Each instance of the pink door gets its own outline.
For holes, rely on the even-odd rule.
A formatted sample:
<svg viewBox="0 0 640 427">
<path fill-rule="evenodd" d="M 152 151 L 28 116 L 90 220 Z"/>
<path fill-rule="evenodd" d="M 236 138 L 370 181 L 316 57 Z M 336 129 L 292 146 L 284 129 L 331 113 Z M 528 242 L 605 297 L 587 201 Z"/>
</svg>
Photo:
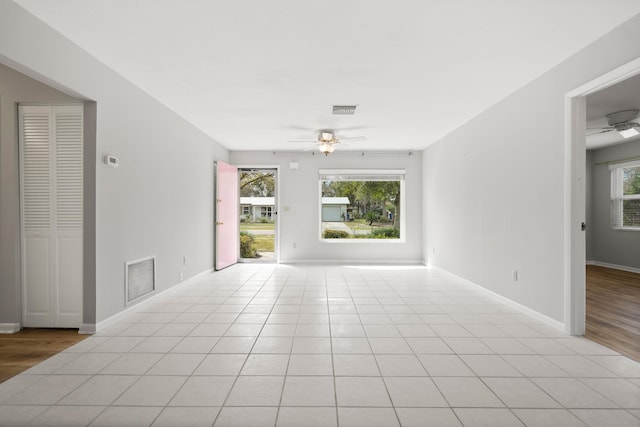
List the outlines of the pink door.
<svg viewBox="0 0 640 427">
<path fill-rule="evenodd" d="M 238 197 L 238 173 L 237 168 L 221 161 L 216 161 L 216 206 L 215 239 L 216 243 L 215 254 L 215 269 L 220 270 L 236 263 L 239 255 L 239 246 L 238 238 L 239 234 L 238 223 L 239 216 L 238 209 L 239 200 Z"/>
</svg>

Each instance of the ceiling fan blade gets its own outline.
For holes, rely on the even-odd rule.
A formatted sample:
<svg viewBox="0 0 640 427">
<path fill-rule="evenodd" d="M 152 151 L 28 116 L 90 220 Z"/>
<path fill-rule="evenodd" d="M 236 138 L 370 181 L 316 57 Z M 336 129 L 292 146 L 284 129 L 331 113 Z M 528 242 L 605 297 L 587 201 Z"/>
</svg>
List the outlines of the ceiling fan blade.
<svg viewBox="0 0 640 427">
<path fill-rule="evenodd" d="M 361 126 L 357 126 L 341 127 L 335 128 L 333 129 L 337 132 L 344 131 L 358 130 L 371 128 L 367 125 L 362 125 Z"/>
<path fill-rule="evenodd" d="M 315 143 L 318 141 L 314 140 L 290 140 L 286 142 L 293 143 Z"/>
<path fill-rule="evenodd" d="M 302 126 L 290 125 L 292 126 L 285 126 L 289 129 L 294 130 L 298 130 L 308 132 L 313 132 L 313 133 L 317 132 L 317 128 L 313 128 Z"/>
<path fill-rule="evenodd" d="M 602 130 L 598 132 L 594 132 L 586 135 L 587 136 L 598 135 L 596 134 L 606 133 L 611 131 L 615 129 L 604 129 L 606 130 Z"/>
<path fill-rule="evenodd" d="M 338 140 L 352 142 L 365 141 L 366 139 L 367 138 L 363 136 L 360 136 L 356 137 L 339 137 Z"/>
</svg>

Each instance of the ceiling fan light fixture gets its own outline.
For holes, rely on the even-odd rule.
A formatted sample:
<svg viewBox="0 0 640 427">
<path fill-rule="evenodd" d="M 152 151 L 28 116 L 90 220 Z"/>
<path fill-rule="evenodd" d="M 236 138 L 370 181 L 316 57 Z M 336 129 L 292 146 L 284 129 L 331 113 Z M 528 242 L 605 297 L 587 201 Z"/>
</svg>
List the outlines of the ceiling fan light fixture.
<svg viewBox="0 0 640 427">
<path fill-rule="evenodd" d="M 318 136 L 318 141 L 322 143 L 333 143 L 335 140 L 335 136 L 333 132 L 334 131 L 326 130 L 321 130 Z"/>
<path fill-rule="evenodd" d="M 622 129 L 618 130 L 619 134 L 624 138 L 629 138 L 640 134 L 640 132 L 635 128 L 637 127 L 630 127 L 626 129 Z"/>
<path fill-rule="evenodd" d="M 326 142 L 322 144 L 319 147 L 320 152 L 324 153 L 325 155 L 326 156 L 331 153 L 335 150 L 335 146 L 332 143 Z"/>
</svg>

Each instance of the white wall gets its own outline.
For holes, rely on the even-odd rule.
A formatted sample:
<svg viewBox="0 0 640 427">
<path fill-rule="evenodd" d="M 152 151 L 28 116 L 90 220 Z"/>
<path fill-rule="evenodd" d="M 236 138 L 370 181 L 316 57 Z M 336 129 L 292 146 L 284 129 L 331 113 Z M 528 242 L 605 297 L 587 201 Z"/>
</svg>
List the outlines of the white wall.
<svg viewBox="0 0 640 427">
<path fill-rule="evenodd" d="M 426 150 L 424 154 L 424 193 L 426 212 L 423 225 L 425 232 L 424 253 L 430 263 L 450 271 L 560 322 L 564 322 L 564 200 L 566 196 L 564 190 L 564 97 L 567 92 L 613 69 L 640 57 L 640 14 L 465 124 Z M 513 269 L 518 270 L 518 282 L 512 280 Z"/>
<path fill-rule="evenodd" d="M 592 179 L 591 186 L 586 188 L 591 197 L 591 204 L 592 218 L 590 223 L 591 239 L 587 241 L 587 260 L 640 269 L 640 231 L 634 231 L 612 230 L 610 224 L 610 192 L 611 186 L 609 166 L 604 162 L 640 157 L 640 140 L 623 144 L 591 151 L 591 161 L 587 166 L 587 172 L 591 171 Z"/>
<path fill-rule="evenodd" d="M 336 152 L 326 157 L 318 154 L 314 156 L 309 153 L 291 154 L 274 154 L 270 152 L 250 152 L 236 151 L 230 153 L 230 160 L 234 165 L 247 166 L 279 166 L 279 195 L 280 261 L 285 262 L 311 261 L 406 262 L 420 262 L 422 258 L 421 238 L 422 234 L 421 210 L 422 204 L 422 193 L 421 189 L 422 169 L 421 153 L 394 155 L 373 154 L 362 156 L 358 153 Z M 319 237 L 320 200 L 318 180 L 318 170 L 326 168 L 353 168 L 406 169 L 405 188 L 405 224 L 407 237 L 405 242 L 359 242 L 355 241 L 331 242 L 322 241 Z M 290 162 L 298 162 L 299 170 L 291 170 L 289 166 Z M 297 248 L 292 248 L 295 241 Z"/>
<path fill-rule="evenodd" d="M 85 323 L 98 322 L 124 309 L 124 262 L 150 255 L 157 255 L 157 287 L 161 290 L 175 285 L 181 272 L 186 278 L 211 268 L 213 264 L 213 160 L 228 160 L 228 152 L 174 113 L 12 2 L 2 1 L 0 17 L 0 61 L 64 92 L 86 100 L 95 101 L 97 110 L 95 160 L 95 296 L 96 304 L 95 313 L 85 313 Z M 113 170 L 102 163 L 103 155 L 117 155 L 121 166 Z M 188 265 L 182 266 L 182 256 L 188 256 Z M 20 286 L 16 283 L 3 283 L 2 286 Z"/>
</svg>

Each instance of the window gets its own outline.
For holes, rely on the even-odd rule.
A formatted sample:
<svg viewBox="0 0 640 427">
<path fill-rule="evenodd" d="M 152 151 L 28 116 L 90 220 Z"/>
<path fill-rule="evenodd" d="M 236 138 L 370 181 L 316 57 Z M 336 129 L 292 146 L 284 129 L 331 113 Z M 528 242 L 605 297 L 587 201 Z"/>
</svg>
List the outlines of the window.
<svg viewBox="0 0 640 427">
<path fill-rule="evenodd" d="M 632 161 L 634 162 L 621 163 L 610 165 L 611 175 L 611 225 L 613 229 L 640 230 L 640 161 Z"/>
<path fill-rule="evenodd" d="M 250 206 L 242 206 L 242 215 L 248 216 L 250 212 Z"/>
<path fill-rule="evenodd" d="M 393 241 L 404 240 L 403 218 L 404 214 L 404 170 L 346 170 L 320 169 L 319 174 L 320 200 L 320 230 L 321 238 L 327 241 L 361 241 L 361 239 Z"/>
<path fill-rule="evenodd" d="M 268 206 L 262 206 L 261 209 L 261 217 L 264 217 L 271 218 L 272 214 L 272 207 Z"/>
</svg>

